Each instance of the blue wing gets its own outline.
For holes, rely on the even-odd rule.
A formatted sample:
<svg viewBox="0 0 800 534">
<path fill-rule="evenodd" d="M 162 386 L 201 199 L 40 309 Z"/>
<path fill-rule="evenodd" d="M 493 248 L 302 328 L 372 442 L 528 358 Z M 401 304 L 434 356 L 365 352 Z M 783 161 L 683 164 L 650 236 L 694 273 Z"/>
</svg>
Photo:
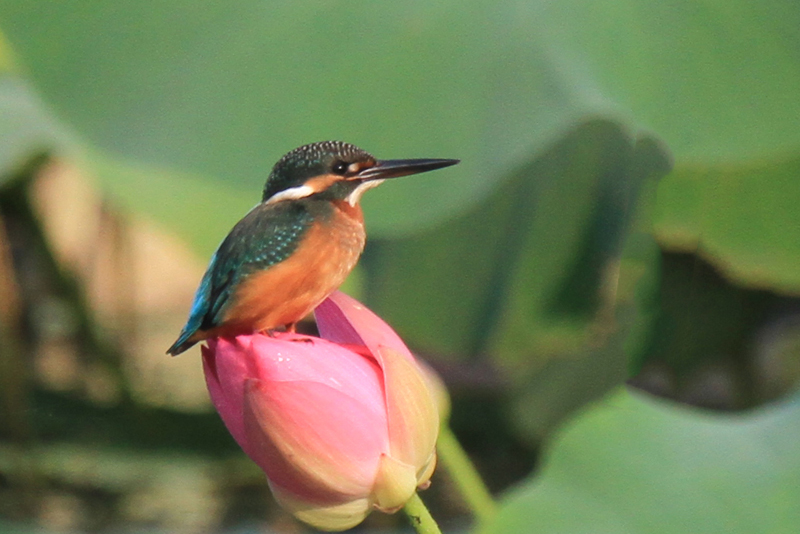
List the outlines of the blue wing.
<svg viewBox="0 0 800 534">
<path fill-rule="evenodd" d="M 228 304 L 240 282 L 251 273 L 266 269 L 288 258 L 294 251 L 313 222 L 313 217 L 303 203 L 279 203 L 272 205 L 258 204 L 234 227 L 215 252 L 196 292 L 188 320 L 176 342 L 168 349 L 167 354 L 177 355 L 195 344 L 189 339 L 197 332 L 211 329 L 221 324 Z"/>
</svg>

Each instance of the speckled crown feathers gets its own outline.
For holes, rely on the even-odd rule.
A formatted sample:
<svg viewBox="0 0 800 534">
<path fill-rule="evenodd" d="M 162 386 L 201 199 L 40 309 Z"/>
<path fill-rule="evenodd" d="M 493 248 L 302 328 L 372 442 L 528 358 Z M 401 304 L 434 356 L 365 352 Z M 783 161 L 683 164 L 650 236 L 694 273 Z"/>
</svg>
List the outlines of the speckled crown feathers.
<svg viewBox="0 0 800 534">
<path fill-rule="evenodd" d="M 264 189 L 264 196 L 265 200 L 274 194 L 287 188 L 300 185 L 311 177 L 328 172 L 330 165 L 335 161 L 352 162 L 374 160 L 373 156 L 357 146 L 340 141 L 323 141 L 300 146 L 282 156 L 274 166 L 266 182 Z"/>
</svg>

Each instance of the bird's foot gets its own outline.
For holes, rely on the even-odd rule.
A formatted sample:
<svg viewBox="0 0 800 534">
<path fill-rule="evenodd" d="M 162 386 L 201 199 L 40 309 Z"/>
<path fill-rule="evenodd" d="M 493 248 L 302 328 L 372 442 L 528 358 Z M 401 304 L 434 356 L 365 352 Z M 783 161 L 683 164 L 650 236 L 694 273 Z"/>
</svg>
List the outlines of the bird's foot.
<svg viewBox="0 0 800 534">
<path fill-rule="evenodd" d="M 295 334 L 297 336 L 288 341 L 297 342 L 301 342 L 314 344 L 313 338 L 300 334 L 296 332 L 296 323 L 290 323 L 283 326 L 286 333 Z"/>
<path fill-rule="evenodd" d="M 295 330 L 294 325 L 286 325 L 284 331 L 277 330 L 271 329 L 266 329 L 260 332 L 262 334 L 274 339 L 278 339 L 278 334 L 282 334 L 286 333 L 295 335 L 291 338 L 286 340 L 288 341 L 295 342 L 314 343 L 313 337 L 307 336 L 303 334 L 297 333 Z"/>
</svg>

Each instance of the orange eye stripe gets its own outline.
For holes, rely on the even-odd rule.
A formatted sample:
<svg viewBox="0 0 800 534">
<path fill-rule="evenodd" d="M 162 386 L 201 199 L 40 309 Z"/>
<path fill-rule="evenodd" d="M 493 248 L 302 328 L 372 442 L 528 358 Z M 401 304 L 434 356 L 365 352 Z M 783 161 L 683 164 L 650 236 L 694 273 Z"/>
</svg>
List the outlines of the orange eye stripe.
<svg viewBox="0 0 800 534">
<path fill-rule="evenodd" d="M 331 174 L 324 174 L 315 177 L 307 181 L 304 185 L 312 189 L 316 193 L 324 191 L 330 187 L 334 183 L 342 179 L 342 177 L 337 175 Z"/>
</svg>

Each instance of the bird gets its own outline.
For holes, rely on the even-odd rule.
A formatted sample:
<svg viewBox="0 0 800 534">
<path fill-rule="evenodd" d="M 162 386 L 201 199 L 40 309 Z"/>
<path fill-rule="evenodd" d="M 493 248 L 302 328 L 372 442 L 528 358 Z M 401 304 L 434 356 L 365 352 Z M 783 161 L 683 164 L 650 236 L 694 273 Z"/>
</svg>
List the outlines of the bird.
<svg viewBox="0 0 800 534">
<path fill-rule="evenodd" d="M 294 333 L 296 324 L 341 285 L 356 264 L 364 248 L 366 236 L 360 200 L 366 191 L 379 185 L 386 179 L 431 171 L 459 163 L 458 159 L 416 159 L 378 160 L 361 148 L 341 141 L 324 141 L 301 146 L 282 156 L 271 170 L 264 187 L 261 201 L 238 222 L 218 246 L 198 287 L 185 326 L 166 354 L 178 355 L 200 341 L 214 337 L 229 337 L 260 332 L 271 334 L 281 328 Z"/>
</svg>

